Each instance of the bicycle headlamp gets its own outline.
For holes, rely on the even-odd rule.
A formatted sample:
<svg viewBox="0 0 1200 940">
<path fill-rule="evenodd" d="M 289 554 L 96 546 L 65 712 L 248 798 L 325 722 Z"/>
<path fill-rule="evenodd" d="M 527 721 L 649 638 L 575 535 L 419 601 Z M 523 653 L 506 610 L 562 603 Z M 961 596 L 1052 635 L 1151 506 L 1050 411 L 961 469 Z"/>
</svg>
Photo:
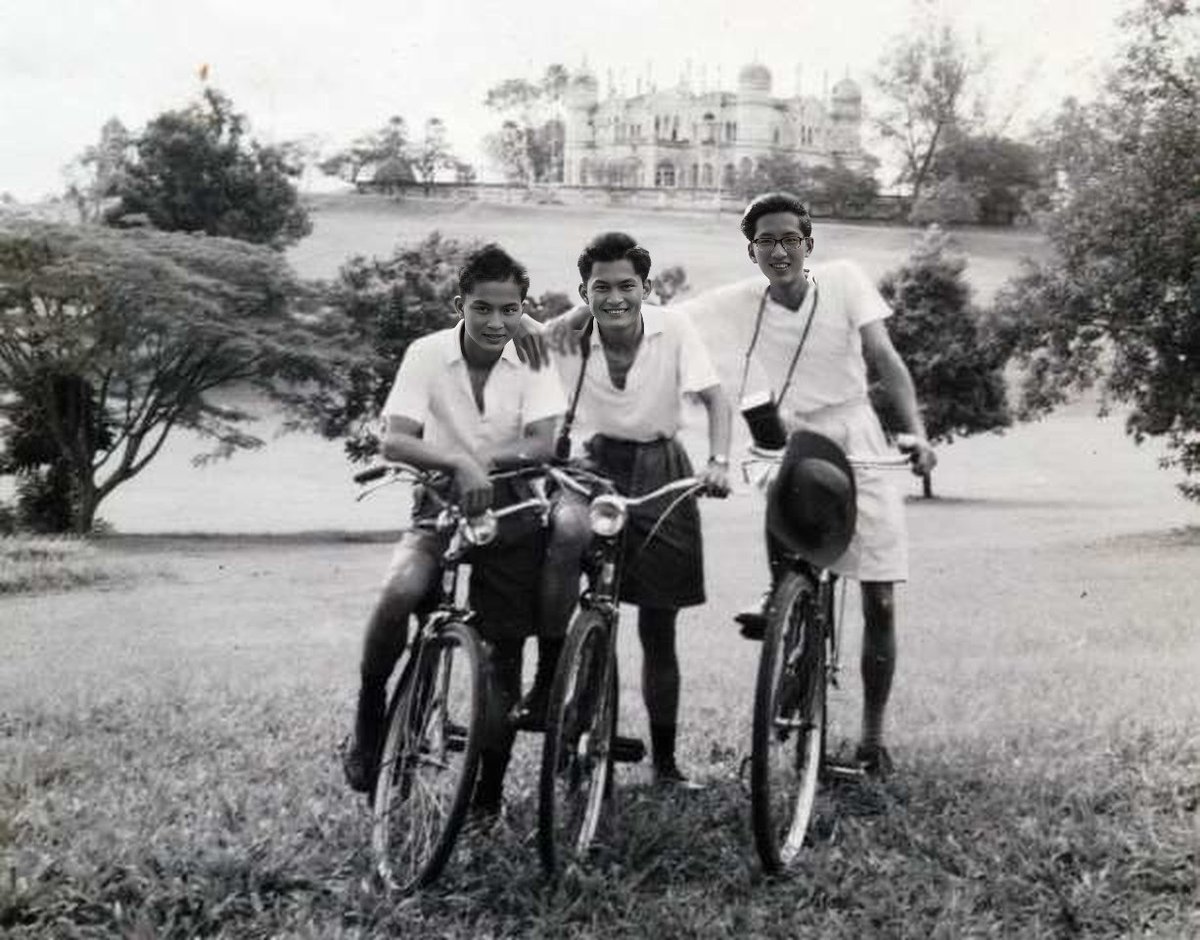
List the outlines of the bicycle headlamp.
<svg viewBox="0 0 1200 940">
<path fill-rule="evenodd" d="M 482 546 L 488 544 L 496 537 L 498 529 L 498 523 L 493 512 L 489 509 L 477 516 L 464 520 L 462 527 L 463 536 L 468 543 L 474 546 Z"/>
<path fill-rule="evenodd" d="M 591 503 L 589 509 L 589 519 L 591 530 L 595 535 L 603 537 L 611 537 L 616 535 L 623 529 L 626 519 L 626 510 L 623 501 L 618 497 L 606 494 L 596 497 Z"/>
</svg>

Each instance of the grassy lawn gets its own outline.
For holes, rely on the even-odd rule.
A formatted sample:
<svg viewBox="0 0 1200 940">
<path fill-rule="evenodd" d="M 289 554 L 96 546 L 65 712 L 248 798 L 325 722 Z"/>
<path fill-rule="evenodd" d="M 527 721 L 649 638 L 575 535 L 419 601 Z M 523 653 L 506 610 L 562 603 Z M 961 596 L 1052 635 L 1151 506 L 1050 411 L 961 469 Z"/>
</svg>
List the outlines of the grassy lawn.
<svg viewBox="0 0 1200 940">
<path fill-rule="evenodd" d="M 112 555 L 83 540 L 61 537 L 44 537 L 0 536 L 0 595 L 69 589 L 98 584 L 113 585 L 126 583 L 145 573 L 144 569 Z"/>
<path fill-rule="evenodd" d="M 642 767 L 621 770 L 617 808 L 598 856 L 586 872 L 551 891 L 541 881 L 532 837 L 537 738 L 522 736 L 500 831 L 468 834 L 441 883 L 421 897 L 396 900 L 365 891 L 367 822 L 364 804 L 344 790 L 334 752 L 350 717 L 359 634 L 387 549 L 379 543 L 297 538 L 115 538 L 104 546 L 134 566 L 168 561 L 176 577 L 103 591 L 0 598 L 0 927 L 12 936 L 560 937 L 727 936 L 1187 936 L 1199 932 L 1196 852 L 1200 793 L 1200 642 L 1194 630 L 1200 533 L 1147 453 L 1118 451 L 1119 427 L 1068 415 L 1003 437 L 968 441 L 942 475 L 943 500 L 910 502 L 914 579 L 901 595 L 902 658 L 890 725 L 901 774 L 886 786 L 840 791 L 824 804 L 811 853 L 791 878 L 765 880 L 753 853 L 738 763 L 747 751 L 756 646 L 737 637 L 727 619 L 761 584 L 758 497 L 748 493 L 705 505 L 711 604 L 683 619 L 684 715 L 682 760 L 710 785 L 701 795 L 675 797 L 652 789 Z M 644 735 L 633 630 L 622 637 L 623 723 Z M 851 667 L 847 707 L 858 708 Z M 857 637 L 851 629 L 846 657 L 853 665 Z"/>
</svg>

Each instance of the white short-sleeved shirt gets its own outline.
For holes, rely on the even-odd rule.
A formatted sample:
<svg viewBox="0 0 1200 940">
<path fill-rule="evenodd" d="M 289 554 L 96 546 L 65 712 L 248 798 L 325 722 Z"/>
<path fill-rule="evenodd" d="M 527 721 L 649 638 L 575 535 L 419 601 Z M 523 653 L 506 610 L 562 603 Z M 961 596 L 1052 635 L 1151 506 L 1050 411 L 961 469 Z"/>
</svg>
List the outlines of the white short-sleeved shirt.
<svg viewBox="0 0 1200 940">
<path fill-rule="evenodd" d="M 551 370 L 534 371 L 520 361 L 511 342 L 506 345 L 486 381 L 483 391 L 484 407 L 481 413 L 474 399 L 466 361 L 462 352 L 463 323 L 420 338 L 409 345 L 382 411 L 382 417 L 400 416 L 421 424 L 423 440 L 487 461 L 500 449 L 521 441 L 526 426 L 541 420 L 562 415 L 567 407 L 558 379 Z"/>
<path fill-rule="evenodd" d="M 860 331 L 865 324 L 891 316 L 890 308 L 861 268 L 849 261 L 836 261 L 814 266 L 810 272 L 811 285 L 798 311 L 766 299 L 760 333 L 752 354 L 746 382 L 745 395 L 768 391 L 778 397 L 810 312 L 817 303 L 812 324 L 781 408 L 786 412 L 806 413 L 867 398 L 867 376 Z M 679 310 L 688 314 L 712 348 L 721 350 L 721 376 L 732 396 L 738 394 L 746 351 L 750 344 L 759 306 L 768 287 L 765 278 L 757 277 L 703 294 L 678 304 Z"/>
<path fill-rule="evenodd" d="M 681 395 L 697 393 L 720 384 L 720 380 L 702 341 L 687 317 L 671 309 L 648 304 L 642 307 L 644 333 L 636 357 L 627 374 L 625 388 L 619 389 L 612 384 L 598 326 L 592 326 L 590 348 L 576 414 L 576 425 L 581 435 L 601 434 L 620 439 L 640 442 L 673 437 L 681 427 Z M 580 356 L 559 356 L 557 361 L 563 387 L 569 396 L 573 394 L 580 374 L 581 360 Z"/>
</svg>

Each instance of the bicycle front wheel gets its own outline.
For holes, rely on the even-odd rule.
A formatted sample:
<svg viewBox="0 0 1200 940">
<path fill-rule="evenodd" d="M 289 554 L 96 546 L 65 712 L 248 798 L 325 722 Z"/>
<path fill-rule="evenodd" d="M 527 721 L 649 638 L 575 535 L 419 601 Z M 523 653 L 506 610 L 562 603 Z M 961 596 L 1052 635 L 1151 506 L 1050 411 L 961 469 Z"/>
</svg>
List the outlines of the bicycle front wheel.
<svg viewBox="0 0 1200 940">
<path fill-rule="evenodd" d="M 615 662 L 611 662 L 610 623 L 595 610 L 583 610 L 571 623 L 551 689 L 543 747 L 539 799 L 539 849 L 545 872 L 553 878 L 570 862 L 582 858 L 592 845 L 600 822 L 612 772 L 612 749 L 617 707 L 617 679 Z"/>
<path fill-rule="evenodd" d="M 772 598 L 756 683 L 751 754 L 751 805 L 755 844 L 767 872 L 778 872 L 788 867 L 800 853 L 814 807 L 824 746 L 826 690 L 826 648 L 816 611 L 816 586 L 807 575 L 793 572 L 778 585 Z"/>
<path fill-rule="evenodd" d="M 375 793 L 372 844 L 378 874 L 387 887 L 405 892 L 427 885 L 439 875 L 453 851 L 455 840 L 467 813 L 479 759 L 484 719 L 484 681 L 480 642 L 472 629 L 458 621 L 434 629 L 417 650 L 418 660 L 404 685 L 394 695 Z"/>
</svg>

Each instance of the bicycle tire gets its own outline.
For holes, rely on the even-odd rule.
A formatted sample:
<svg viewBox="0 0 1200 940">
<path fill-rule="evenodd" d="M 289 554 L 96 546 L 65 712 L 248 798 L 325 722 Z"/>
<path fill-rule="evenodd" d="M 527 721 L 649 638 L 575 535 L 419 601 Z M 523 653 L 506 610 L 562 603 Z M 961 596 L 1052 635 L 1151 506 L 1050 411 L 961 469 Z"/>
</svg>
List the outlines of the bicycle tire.
<svg viewBox="0 0 1200 940">
<path fill-rule="evenodd" d="M 552 879 L 558 876 L 565 866 L 584 857 L 592 846 L 601 819 L 613 770 L 612 742 L 615 732 L 617 705 L 617 674 L 610 647 L 610 621 L 596 610 L 583 610 L 575 617 L 568 632 L 550 692 L 539 789 L 538 844 L 544 870 Z"/>
<path fill-rule="evenodd" d="M 426 886 L 438 877 L 450 857 L 467 812 L 479 762 L 484 726 L 485 692 L 481 643 L 473 629 L 456 620 L 433 629 L 421 644 L 416 665 L 393 697 L 373 803 L 372 847 L 378 874 L 385 886 L 405 893 Z"/>
<path fill-rule="evenodd" d="M 825 749 L 826 644 L 816 613 L 817 587 L 805 573 L 792 572 L 778 585 L 772 597 L 756 682 L 751 753 L 751 808 L 755 844 L 765 870 L 774 874 L 788 868 L 799 856 L 812 815 Z"/>
</svg>

